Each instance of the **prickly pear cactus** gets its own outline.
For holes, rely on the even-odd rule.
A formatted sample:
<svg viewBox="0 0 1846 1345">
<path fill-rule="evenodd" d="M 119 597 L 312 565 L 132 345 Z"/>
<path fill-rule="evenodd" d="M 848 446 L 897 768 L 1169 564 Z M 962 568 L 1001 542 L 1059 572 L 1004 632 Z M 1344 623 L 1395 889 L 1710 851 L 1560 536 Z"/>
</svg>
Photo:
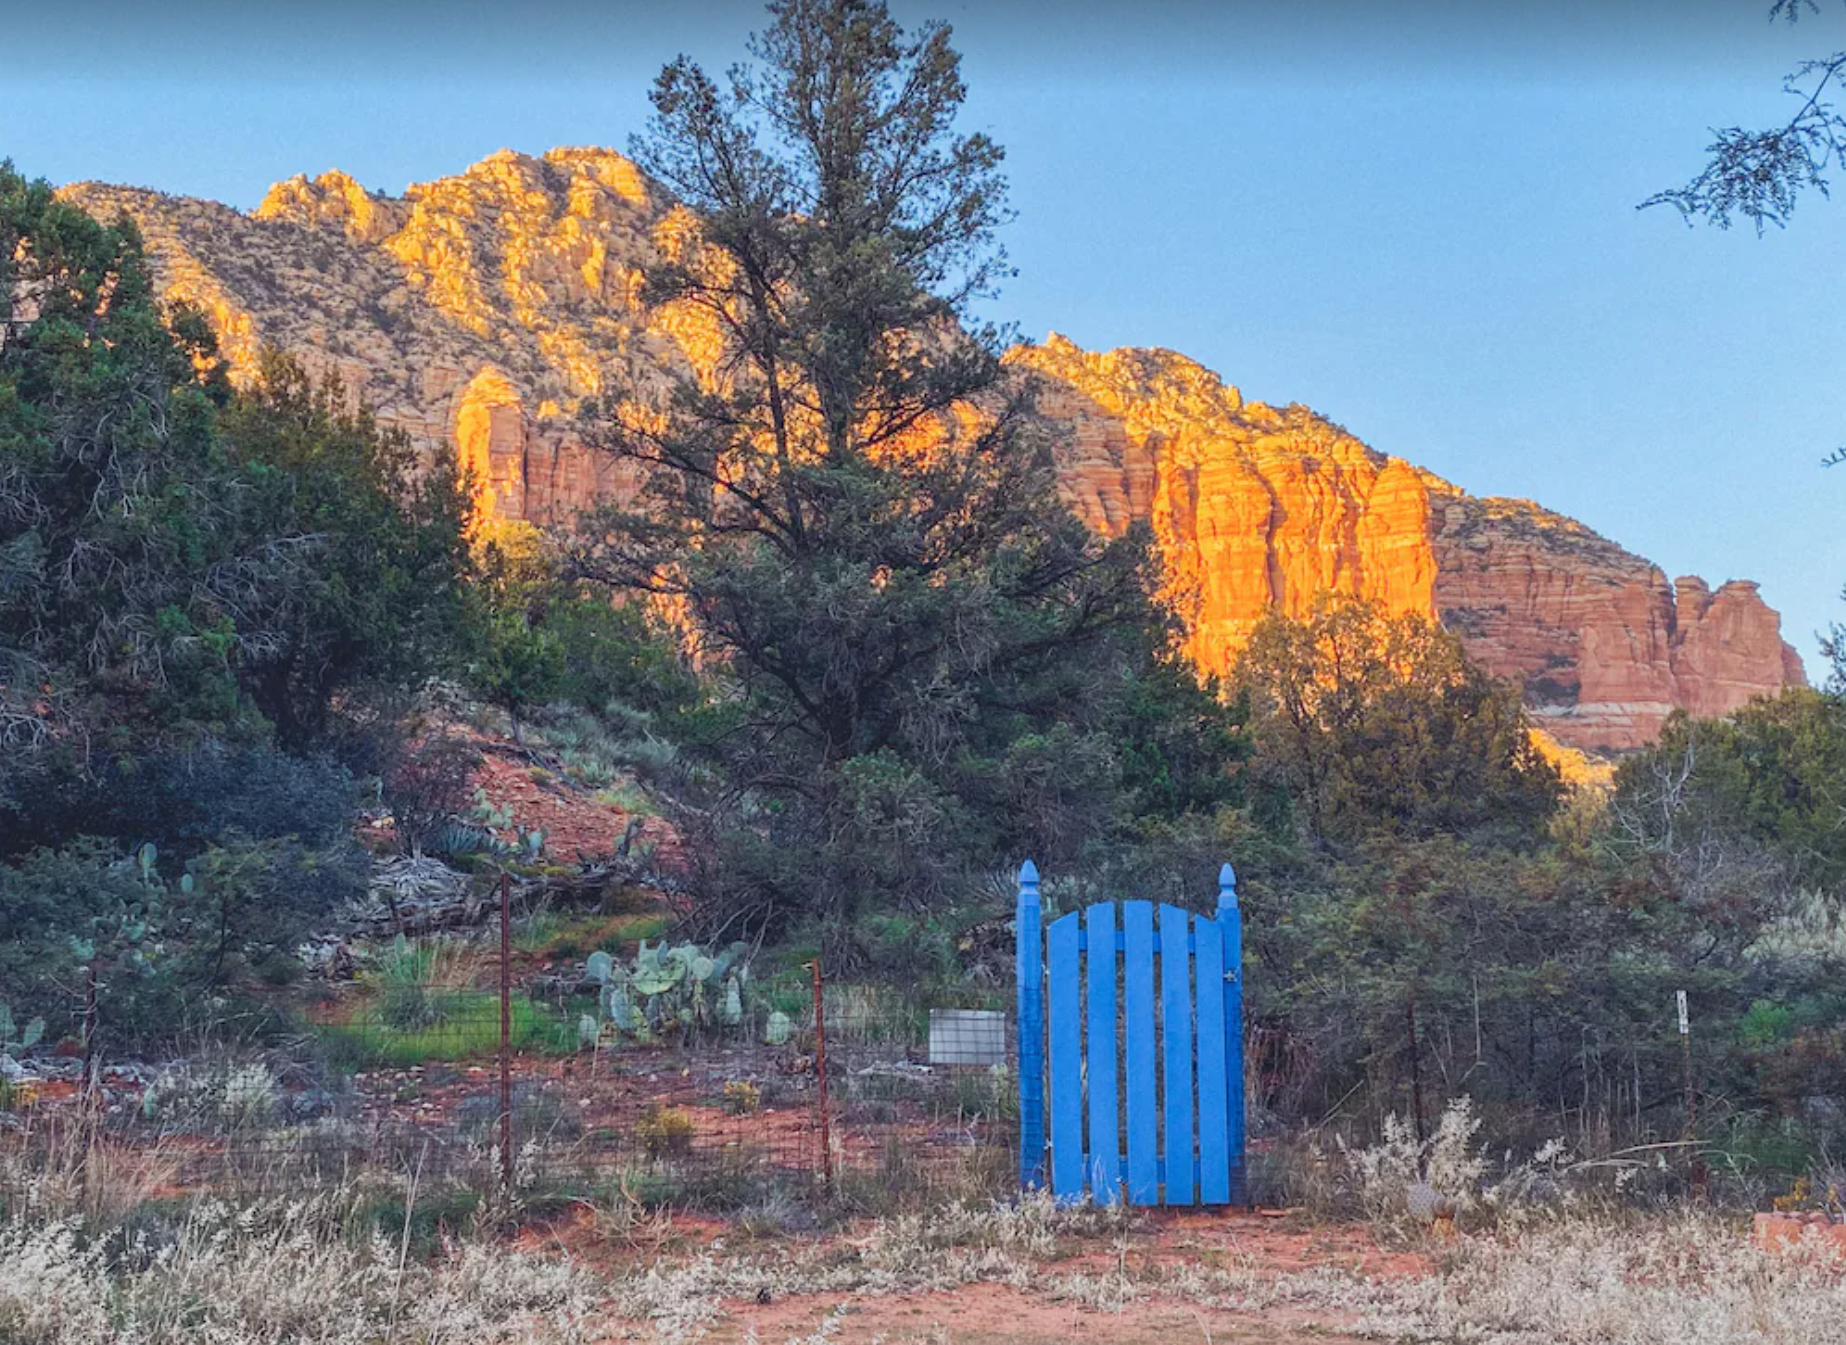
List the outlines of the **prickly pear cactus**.
<svg viewBox="0 0 1846 1345">
<path fill-rule="evenodd" d="M 743 992 L 748 970 L 743 960 L 749 946 L 740 942 L 714 953 L 689 942 L 675 946 L 641 940 L 632 967 L 624 967 L 607 952 L 595 952 L 586 960 L 584 979 L 598 987 L 598 1015 L 593 1024 L 586 1014 L 579 1033 L 586 1042 L 603 1042 L 613 1037 L 630 1037 L 643 1042 L 661 1033 L 740 1024 L 745 1018 Z"/>
<path fill-rule="evenodd" d="M 36 1017 L 25 1024 L 23 1030 L 18 1027 L 9 1004 L 0 1003 L 0 1059 L 14 1064 L 14 1056 L 29 1050 L 42 1040 L 45 1027 L 44 1019 Z"/>
</svg>

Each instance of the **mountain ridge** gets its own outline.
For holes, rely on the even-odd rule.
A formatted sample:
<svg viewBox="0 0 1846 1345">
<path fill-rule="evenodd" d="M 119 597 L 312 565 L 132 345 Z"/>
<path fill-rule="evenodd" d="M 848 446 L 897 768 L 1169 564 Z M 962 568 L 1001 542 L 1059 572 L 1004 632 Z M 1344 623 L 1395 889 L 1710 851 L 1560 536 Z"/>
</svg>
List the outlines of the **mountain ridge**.
<svg viewBox="0 0 1846 1345">
<path fill-rule="evenodd" d="M 1374 448 L 1304 406 L 1269 407 L 1182 354 L 1153 347 L 1088 352 L 1055 333 L 1006 357 L 1041 378 L 1043 414 L 1062 431 L 1060 466 L 1066 498 L 1091 527 L 1114 534 L 1140 518 L 1152 523 L 1196 663 L 1221 673 L 1265 611 L 1301 615 L 1325 589 L 1440 618 L 1490 671 L 1518 682 L 1537 723 L 1576 748 L 1622 750 L 1648 742 L 1672 709 L 1724 714 L 1754 695 L 1806 681 L 1798 658 L 1752 582 L 1676 579 L 1578 522 L 1529 501 L 1472 496 L 1432 472 Z M 614 150 L 567 146 L 536 156 L 501 150 L 453 176 L 411 185 L 400 198 L 368 190 L 340 170 L 278 182 L 252 212 L 146 189 L 81 182 L 62 194 L 101 216 L 124 211 L 140 226 L 162 288 L 206 313 L 237 379 L 252 378 L 265 344 L 292 351 L 313 369 L 338 374 L 374 411 L 427 449 L 448 442 L 487 484 L 487 503 L 499 514 L 558 525 L 597 500 L 633 490 L 635 480 L 583 442 L 574 408 L 588 398 L 657 392 L 682 371 L 713 378 L 722 346 L 710 314 L 642 303 L 643 266 L 654 256 L 700 247 L 698 219 Z"/>
</svg>

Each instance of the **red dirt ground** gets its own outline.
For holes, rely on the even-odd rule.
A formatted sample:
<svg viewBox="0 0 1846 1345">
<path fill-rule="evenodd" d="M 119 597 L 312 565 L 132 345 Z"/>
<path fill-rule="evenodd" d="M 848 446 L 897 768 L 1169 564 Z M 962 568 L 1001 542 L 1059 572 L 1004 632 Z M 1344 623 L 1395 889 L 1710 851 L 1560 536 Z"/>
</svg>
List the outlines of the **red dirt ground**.
<svg viewBox="0 0 1846 1345">
<path fill-rule="evenodd" d="M 1146 1271 L 1182 1263 L 1274 1275 L 1330 1267 L 1372 1277 L 1415 1276 L 1431 1272 L 1428 1256 L 1380 1249 L 1363 1228 L 1344 1226 L 1297 1227 L 1293 1219 L 1239 1212 L 1155 1211 L 1144 1216 L 1122 1244 L 1096 1242 L 1035 1272 L 1045 1290 L 978 1282 L 943 1291 L 878 1296 L 834 1293 L 777 1297 L 768 1303 L 729 1300 L 705 1339 L 719 1345 L 823 1338 L 846 1345 L 1062 1345 L 1162 1345 L 1184 1341 L 1284 1345 L 1357 1339 L 1343 1314 L 1284 1308 L 1242 1313 L 1203 1307 L 1147 1286 Z M 739 1236 L 736 1228 L 720 1221 L 680 1219 L 648 1231 L 660 1246 L 617 1246 L 600 1235 L 586 1216 L 531 1240 L 533 1245 L 563 1250 L 615 1275 L 661 1254 L 669 1260 Z M 1116 1310 L 1058 1297 L 1058 1279 L 1080 1273 L 1105 1284 L 1121 1258 L 1140 1282 L 1132 1299 Z M 622 1323 L 605 1340 L 653 1340 L 651 1323 Z M 749 1244 L 752 1256 L 774 1256 L 774 1241 Z M 851 1243 L 861 1231 L 850 1230 L 823 1238 L 826 1243 Z"/>
<path fill-rule="evenodd" d="M 546 832 L 546 854 L 570 861 L 609 858 L 624 835 L 632 814 L 595 799 L 594 792 L 577 786 L 553 772 L 508 753 L 516 750 L 506 743 L 484 738 L 480 743 L 484 758 L 473 779 L 493 806 L 509 805 L 514 823 L 529 830 L 537 828 Z M 644 819 L 636 843 L 652 843 L 663 866 L 678 858 L 678 837 L 658 816 Z M 509 833 L 503 839 L 517 839 Z"/>
<path fill-rule="evenodd" d="M 714 1345 L 740 1345 L 747 1341 L 810 1340 L 844 1303 L 833 1333 L 823 1338 L 844 1345 L 1034 1345 L 1177 1345 L 1188 1340 L 1211 1345 L 1300 1345 L 1360 1339 L 1343 1332 L 1334 1317 L 1285 1310 L 1241 1314 L 1196 1307 L 1175 1298 L 1141 1297 L 1115 1311 L 1056 1301 L 1052 1297 L 997 1284 L 971 1284 L 947 1292 L 854 1299 L 834 1294 L 787 1300 L 767 1306 L 735 1305 L 735 1315 L 705 1338 Z"/>
</svg>

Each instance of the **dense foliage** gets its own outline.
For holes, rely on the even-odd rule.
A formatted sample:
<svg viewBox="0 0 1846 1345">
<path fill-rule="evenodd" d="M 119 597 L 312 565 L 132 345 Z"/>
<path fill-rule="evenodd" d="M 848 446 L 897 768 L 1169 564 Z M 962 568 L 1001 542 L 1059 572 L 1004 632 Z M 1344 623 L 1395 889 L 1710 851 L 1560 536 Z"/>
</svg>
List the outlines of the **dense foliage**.
<svg viewBox="0 0 1846 1345">
<path fill-rule="evenodd" d="M 103 226 L 7 167 L 0 168 L 0 741 L 8 751 L 0 770 L 0 802 L 16 795 L 21 777 L 55 759 L 86 765 L 101 753 L 202 723 L 237 732 L 250 708 L 239 697 L 233 670 L 238 636 L 231 612 L 270 558 L 237 553 L 230 521 L 238 507 L 229 455 L 213 428 L 216 409 L 229 397 L 202 323 L 184 314 L 169 326 L 160 311 L 131 225 Z"/>
<path fill-rule="evenodd" d="M 1846 716 L 1836 698 L 1804 690 L 1752 704 L 1726 721 L 1671 720 L 1659 744 L 1623 761 L 1611 796 L 1582 800 L 1587 826 L 1560 827 L 1545 820 L 1558 786 L 1550 771 L 1508 770 L 1519 754 L 1479 754 L 1481 743 L 1501 742 L 1501 710 L 1486 711 L 1486 729 L 1433 735 L 1427 726 L 1458 711 L 1446 682 L 1368 681 L 1363 657 L 1319 666 L 1312 697 L 1347 707 L 1338 719 L 1258 713 L 1255 772 L 1282 785 L 1288 808 L 1258 807 L 1251 823 L 1224 835 L 1242 873 L 1256 1034 L 1251 1047 L 1267 1102 L 1288 1116 L 1375 1116 L 1464 1091 L 1495 1106 L 1502 1127 L 1576 1133 L 1592 1146 L 1677 1136 L 1686 1119 L 1684 1063 L 1673 997 L 1688 992 L 1694 1028 L 1693 1076 L 1705 1136 L 1740 1162 L 1799 1166 L 1833 1139 L 1843 1053 L 1840 828 Z M 1387 751 L 1379 726 L 1418 725 L 1413 742 L 1473 741 L 1462 797 L 1428 789 L 1451 776 L 1443 758 Z M 1269 647 L 1308 649 L 1325 616 L 1268 634 Z M 1417 821 L 1426 806 L 1461 809 L 1427 826 Z"/>
<path fill-rule="evenodd" d="M 245 554 L 292 545 L 308 553 L 303 565 L 275 572 L 275 580 L 232 614 L 240 637 L 238 683 L 284 748 L 298 753 L 336 745 L 358 751 L 349 726 L 371 702 L 399 703 L 402 689 L 451 663 L 465 637 L 462 608 L 469 565 L 464 538 L 468 499 L 451 460 L 442 455 L 422 463 L 402 432 L 383 431 L 335 380 L 315 384 L 300 366 L 285 356 L 269 356 L 253 389 L 233 399 L 216 426 L 235 464 L 244 502 L 238 523 Z"/>
<path fill-rule="evenodd" d="M 365 869 L 352 840 L 357 770 L 379 768 L 406 693 L 464 647 L 464 492 L 451 469 L 416 473 L 408 447 L 286 359 L 271 358 L 250 390 L 233 393 L 202 320 L 159 303 L 133 226 L 95 219 L 0 166 L 0 850 L 0 938 L 6 947 L 5 995 L 18 1005 L 70 1010 L 93 972 L 117 1037 L 178 1029 L 180 1011 L 210 1003 L 277 962 L 310 923 L 362 887 Z"/>
<path fill-rule="evenodd" d="M 464 497 L 452 470 L 413 475 L 409 448 L 284 359 L 270 360 L 252 391 L 232 395 L 204 324 L 193 314 L 161 309 L 131 225 L 104 226 L 9 169 L 0 172 L 0 535 L 0 732 L 9 751 L 0 767 L 0 801 L 19 802 L 24 782 L 97 781 L 137 754 L 213 742 L 268 743 L 301 753 L 335 746 L 334 706 L 357 713 L 366 689 L 403 686 L 437 665 L 456 638 Z"/>
<path fill-rule="evenodd" d="M 1466 657 L 1457 638 L 1414 613 L 1389 618 L 1372 604 L 1324 602 L 1304 622 L 1273 615 L 1258 625 L 1235 673 L 1255 704 L 1265 773 L 1297 805 L 1305 830 L 1315 838 L 1349 838 L 1377 828 L 1415 837 L 1503 830 L 1528 833 L 1556 806 L 1561 788 L 1558 773 L 1535 748 L 1518 691 L 1496 681 Z"/>
</svg>

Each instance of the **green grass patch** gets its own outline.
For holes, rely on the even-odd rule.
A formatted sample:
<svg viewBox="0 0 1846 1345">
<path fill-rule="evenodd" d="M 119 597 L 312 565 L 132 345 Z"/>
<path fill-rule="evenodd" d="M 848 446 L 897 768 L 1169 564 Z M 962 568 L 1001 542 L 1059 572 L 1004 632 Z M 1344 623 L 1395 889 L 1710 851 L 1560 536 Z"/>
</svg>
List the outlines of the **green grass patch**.
<svg viewBox="0 0 1846 1345">
<path fill-rule="evenodd" d="M 461 1061 L 493 1055 L 500 1043 L 500 1012 L 498 996 L 486 991 L 452 991 L 431 999 L 439 1017 L 421 1026 L 397 1027 L 366 1011 L 346 1023 L 319 1025 L 315 1031 L 334 1063 L 350 1068 L 405 1067 L 436 1061 Z M 575 1023 L 566 1023 L 548 1009 L 518 997 L 511 1005 L 511 1042 L 517 1051 L 563 1054 L 576 1050 L 579 1044 Z"/>
<path fill-rule="evenodd" d="M 406 1206 L 404 1196 L 398 1193 L 380 1194 L 362 1200 L 347 1214 L 348 1233 L 366 1242 L 381 1239 L 392 1245 L 403 1239 L 408 1253 L 421 1260 L 437 1256 L 457 1233 L 466 1230 L 481 1205 L 481 1194 L 454 1186 L 421 1192 L 413 1205 Z"/>
<path fill-rule="evenodd" d="M 631 778 L 596 790 L 592 797 L 597 804 L 618 810 L 631 816 L 654 817 L 659 815 L 658 807 L 641 786 Z"/>
<path fill-rule="evenodd" d="M 655 940 L 664 936 L 672 924 L 671 916 L 658 912 L 611 915 L 564 916 L 553 914 L 531 917 L 544 923 L 516 935 L 522 952 L 554 960 L 579 961 L 598 950 L 614 953 L 630 948 L 642 939 Z"/>
<path fill-rule="evenodd" d="M 563 917 L 552 911 L 539 911 L 516 920 L 511 937 L 512 948 L 523 954 L 545 955 L 566 930 L 566 923 Z"/>
</svg>

